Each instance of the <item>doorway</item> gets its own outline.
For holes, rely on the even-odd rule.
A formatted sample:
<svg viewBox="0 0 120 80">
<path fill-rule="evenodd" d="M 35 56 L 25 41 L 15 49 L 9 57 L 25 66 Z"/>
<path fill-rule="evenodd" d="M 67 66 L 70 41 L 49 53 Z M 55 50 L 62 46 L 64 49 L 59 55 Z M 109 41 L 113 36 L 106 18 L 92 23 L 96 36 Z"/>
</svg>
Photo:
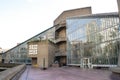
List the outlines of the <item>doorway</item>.
<svg viewBox="0 0 120 80">
<path fill-rule="evenodd" d="M 82 62 L 83 68 L 91 68 L 91 62 L 90 58 L 83 58 Z"/>
<path fill-rule="evenodd" d="M 33 67 L 37 66 L 37 58 L 32 58 L 32 66 L 35 66 Z"/>
</svg>

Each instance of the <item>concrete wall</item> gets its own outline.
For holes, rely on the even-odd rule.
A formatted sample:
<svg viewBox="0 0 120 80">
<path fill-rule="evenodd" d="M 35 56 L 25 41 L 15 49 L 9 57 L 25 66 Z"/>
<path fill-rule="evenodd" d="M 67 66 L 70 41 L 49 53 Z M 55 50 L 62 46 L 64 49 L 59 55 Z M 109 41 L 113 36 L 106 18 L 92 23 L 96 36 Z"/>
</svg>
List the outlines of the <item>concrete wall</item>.
<svg viewBox="0 0 120 80">
<path fill-rule="evenodd" d="M 60 50 L 66 51 L 66 42 L 62 43 L 60 43 L 59 47 L 58 45 L 59 49 Z"/>
<path fill-rule="evenodd" d="M 19 78 L 20 76 L 25 69 L 26 65 L 24 63 L 23 65 L 15 66 L 17 67 L 10 68 L 0 73 L 0 80 L 12 80 L 14 77 L 14 80 L 20 79 Z"/>
<path fill-rule="evenodd" d="M 91 14 L 92 13 L 91 8 L 92 7 L 86 7 L 84 8 L 75 9 L 71 10 L 67 10 L 60 14 L 54 21 L 54 25 L 58 24 L 62 22 L 65 22 L 67 17 L 69 17 L 81 15 Z"/>
<path fill-rule="evenodd" d="M 59 32 L 58 33 L 58 37 L 62 37 L 60 38 L 65 37 L 66 37 L 66 29 L 64 29 Z"/>
<path fill-rule="evenodd" d="M 31 42 L 27 45 L 32 45 L 37 44 L 38 46 L 37 50 L 37 54 L 34 55 L 34 54 L 27 55 L 30 56 L 28 57 L 35 58 L 37 59 L 37 61 L 36 67 L 44 68 L 48 68 L 51 64 L 52 66 L 52 63 L 54 63 L 55 47 L 55 45 L 51 42 L 50 42 L 47 40 L 40 40 L 42 41 L 35 42 Z M 32 62 L 36 63 L 33 61 L 32 61 Z M 33 60 L 34 59 L 32 59 L 32 60 Z M 33 64 L 33 66 L 34 66 L 34 65 Z"/>
<path fill-rule="evenodd" d="M 56 49 L 56 45 L 51 42 L 49 42 L 48 49 L 49 50 L 48 53 L 48 66 L 52 66 L 53 62 L 54 64 L 55 53 Z"/>
<path fill-rule="evenodd" d="M 48 67 L 48 41 L 46 40 L 42 41 L 40 41 L 38 45 L 38 52 L 37 63 L 40 68 L 46 67 L 47 69 Z"/>
</svg>

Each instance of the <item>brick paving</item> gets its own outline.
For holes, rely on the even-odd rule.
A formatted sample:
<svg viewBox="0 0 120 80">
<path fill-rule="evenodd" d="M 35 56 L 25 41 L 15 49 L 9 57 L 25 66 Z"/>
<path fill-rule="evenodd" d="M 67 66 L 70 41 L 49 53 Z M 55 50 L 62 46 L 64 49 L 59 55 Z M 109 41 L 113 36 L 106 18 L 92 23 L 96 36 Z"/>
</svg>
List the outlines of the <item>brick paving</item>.
<svg viewBox="0 0 120 80">
<path fill-rule="evenodd" d="M 89 69 L 84 69 L 72 67 L 68 67 L 56 68 L 49 68 L 46 70 L 42 70 L 38 68 L 33 68 L 29 66 L 28 66 L 26 70 L 21 76 L 19 80 L 120 80 L 120 75 L 116 74 L 114 74 L 110 71 L 109 70 L 105 70 Z"/>
</svg>

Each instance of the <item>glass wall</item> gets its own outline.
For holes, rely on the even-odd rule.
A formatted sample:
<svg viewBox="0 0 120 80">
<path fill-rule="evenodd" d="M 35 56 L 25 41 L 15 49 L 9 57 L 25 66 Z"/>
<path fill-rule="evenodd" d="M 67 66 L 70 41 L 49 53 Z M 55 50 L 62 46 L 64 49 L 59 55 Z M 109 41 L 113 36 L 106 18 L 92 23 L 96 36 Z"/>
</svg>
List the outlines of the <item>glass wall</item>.
<svg viewBox="0 0 120 80">
<path fill-rule="evenodd" d="M 29 39 L 18 45 L 11 49 L 6 52 L 5 53 L 5 58 L 4 56 L 5 63 L 22 63 L 31 64 L 31 58 L 28 57 L 28 48 L 27 43 L 34 40 L 39 39 L 43 40 L 47 39 L 54 40 L 55 33 L 54 35 L 55 31 L 55 27 L 52 27 L 40 33 Z"/>
<path fill-rule="evenodd" d="M 114 15 L 110 14 L 109 15 L 105 15 L 97 16 L 97 15 L 89 17 L 79 17 L 69 18 L 66 20 L 67 24 L 67 60 L 68 65 L 76 64 L 77 66 L 79 63 L 81 67 L 84 64 L 86 64 L 89 66 L 88 64 L 91 64 L 91 66 L 97 65 L 95 66 L 106 65 L 117 65 L 118 60 L 118 56 L 120 53 L 120 34 L 119 19 L 118 14 Z M 87 59 L 87 63 L 86 62 Z"/>
</svg>

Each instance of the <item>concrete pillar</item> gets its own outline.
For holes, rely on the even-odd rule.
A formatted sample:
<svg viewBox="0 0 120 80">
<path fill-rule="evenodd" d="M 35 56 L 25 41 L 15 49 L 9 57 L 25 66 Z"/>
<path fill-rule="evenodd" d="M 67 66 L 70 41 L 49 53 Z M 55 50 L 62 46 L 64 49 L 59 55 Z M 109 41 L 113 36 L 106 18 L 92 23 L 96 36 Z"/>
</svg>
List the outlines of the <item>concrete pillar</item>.
<svg viewBox="0 0 120 80">
<path fill-rule="evenodd" d="M 118 8 L 119 14 L 120 16 L 120 0 L 117 0 Z"/>
<path fill-rule="evenodd" d="M 120 67 L 120 52 L 119 54 L 118 63 L 118 67 Z"/>
<path fill-rule="evenodd" d="M 118 7 L 119 17 L 119 21 L 120 19 L 120 0 L 117 0 Z M 119 68 L 120 66 L 120 51 L 119 53 L 118 64 Z"/>
</svg>

